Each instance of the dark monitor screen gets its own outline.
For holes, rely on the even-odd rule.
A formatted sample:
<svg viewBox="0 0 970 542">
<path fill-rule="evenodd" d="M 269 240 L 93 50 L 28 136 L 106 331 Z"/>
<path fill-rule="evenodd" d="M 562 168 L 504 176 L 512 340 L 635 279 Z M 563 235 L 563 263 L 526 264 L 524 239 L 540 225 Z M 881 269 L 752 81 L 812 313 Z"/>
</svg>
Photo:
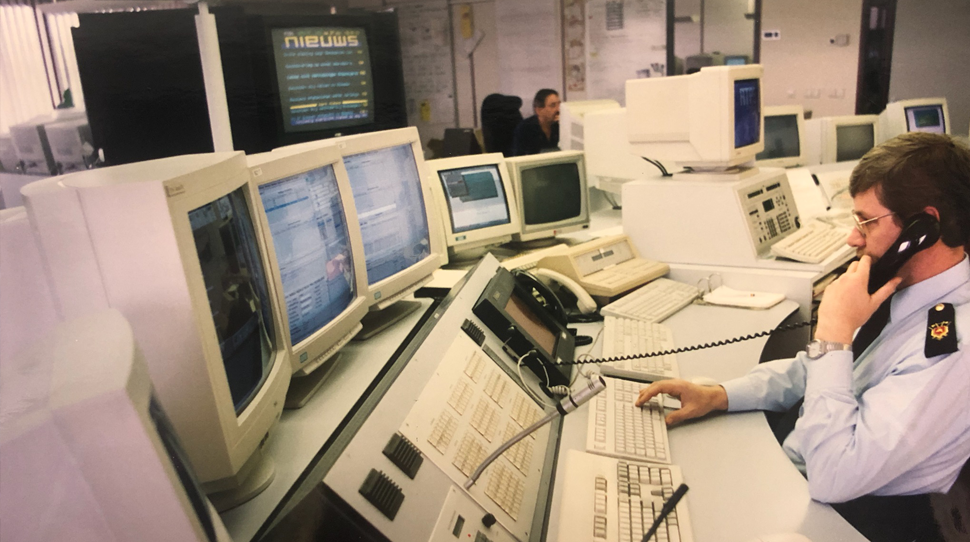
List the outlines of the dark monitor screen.
<svg viewBox="0 0 970 542">
<path fill-rule="evenodd" d="M 431 254 L 428 223 L 421 183 L 411 143 L 343 157 L 352 188 L 364 245 L 368 282 L 372 285 L 420 262 Z"/>
<path fill-rule="evenodd" d="M 546 165 L 523 169 L 520 174 L 524 214 L 523 218 L 525 225 L 537 225 L 557 222 L 580 216 L 582 209 L 582 186 L 578 162 Z"/>
<path fill-rule="evenodd" d="M 747 65 L 747 57 L 743 55 L 730 55 L 724 57 L 724 65 Z"/>
<path fill-rule="evenodd" d="M 284 132 L 310 131 L 362 125 L 374 122 L 373 82 L 367 36 L 363 28 L 316 27 L 312 28 L 275 28 L 271 31 Z"/>
<path fill-rule="evenodd" d="M 748 79 L 734 81 L 734 122 L 735 148 L 740 148 L 755 144 L 760 141 L 761 122 L 760 79 Z"/>
<path fill-rule="evenodd" d="M 446 197 L 453 233 L 465 232 L 510 223 L 508 200 L 501 177 L 498 166 L 493 164 L 440 171 L 439 175 Z"/>
<path fill-rule="evenodd" d="M 782 158 L 800 157 L 800 143 L 798 129 L 798 115 L 791 114 L 787 115 L 778 115 L 766 116 L 764 120 L 765 142 L 765 149 L 755 157 L 759 160 Z"/>
<path fill-rule="evenodd" d="M 259 192 L 271 233 L 281 280 L 288 319 L 291 343 L 295 346 L 328 324 L 348 307 L 355 297 L 353 258 L 350 250 L 349 231 L 333 167 L 329 165 L 259 186 Z"/>
<path fill-rule="evenodd" d="M 252 219 L 246 199 L 247 185 L 229 194 L 188 213 L 200 265 L 231 394 L 237 415 L 244 410 L 260 389 L 272 369 L 274 326 L 267 286 Z"/>
<path fill-rule="evenodd" d="M 908 132 L 917 132 L 945 133 L 945 123 L 942 105 L 928 105 L 922 106 L 905 107 L 905 113 Z"/>
<path fill-rule="evenodd" d="M 836 162 L 858 160 L 875 145 L 873 124 L 863 124 L 859 125 L 836 126 Z"/>
</svg>

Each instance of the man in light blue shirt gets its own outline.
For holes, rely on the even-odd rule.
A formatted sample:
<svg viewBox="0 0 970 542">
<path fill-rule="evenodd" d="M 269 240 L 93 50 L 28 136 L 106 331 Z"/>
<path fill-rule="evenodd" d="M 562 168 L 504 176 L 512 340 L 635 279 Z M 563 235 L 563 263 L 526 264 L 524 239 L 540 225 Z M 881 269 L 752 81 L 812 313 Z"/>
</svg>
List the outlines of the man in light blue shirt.
<svg viewBox="0 0 970 542">
<path fill-rule="evenodd" d="M 804 398 L 798 421 L 784 442 L 785 452 L 807 476 L 811 497 L 822 502 L 843 502 L 865 495 L 911 495 L 948 492 L 970 455 L 970 272 L 965 248 L 970 242 L 970 150 L 946 136 L 911 132 L 875 148 L 862 158 L 849 179 L 857 227 L 847 239 L 861 258 L 827 288 L 819 310 L 814 345 L 794 358 L 761 364 L 745 376 L 716 386 L 701 386 L 678 380 L 657 382 L 640 391 L 638 406 L 660 392 L 680 397 L 683 407 L 667 416 L 669 425 L 717 410 L 787 410 Z M 940 222 L 941 240 L 917 254 L 884 286 L 870 297 L 867 288 L 870 267 L 894 243 L 907 219 L 923 211 Z M 852 352 L 853 336 L 889 297 L 888 323 L 862 352 Z M 954 311 L 946 325 L 929 330 L 935 311 Z M 938 335 L 945 333 L 951 351 L 936 355 Z"/>
</svg>

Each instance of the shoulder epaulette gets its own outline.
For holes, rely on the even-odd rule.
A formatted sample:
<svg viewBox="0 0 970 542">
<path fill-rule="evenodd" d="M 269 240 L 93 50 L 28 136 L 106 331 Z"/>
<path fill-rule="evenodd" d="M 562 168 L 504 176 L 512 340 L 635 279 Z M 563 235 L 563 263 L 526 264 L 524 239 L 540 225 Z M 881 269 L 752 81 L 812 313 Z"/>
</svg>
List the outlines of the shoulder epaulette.
<svg viewBox="0 0 970 542">
<path fill-rule="evenodd" d="M 953 353 L 959 351 L 955 320 L 955 310 L 952 304 L 946 303 L 939 303 L 930 309 L 928 313 L 926 337 L 924 348 L 924 355 L 928 358 Z"/>
</svg>

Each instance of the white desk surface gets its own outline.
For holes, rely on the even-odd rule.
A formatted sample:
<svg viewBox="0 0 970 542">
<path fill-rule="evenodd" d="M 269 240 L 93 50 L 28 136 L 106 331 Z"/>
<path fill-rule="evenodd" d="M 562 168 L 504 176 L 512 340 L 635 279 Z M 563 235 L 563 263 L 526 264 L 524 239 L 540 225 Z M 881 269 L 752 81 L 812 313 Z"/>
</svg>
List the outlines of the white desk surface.
<svg viewBox="0 0 970 542">
<path fill-rule="evenodd" d="M 828 506 L 810 500 L 806 481 L 787 457 L 773 436 L 762 412 L 717 415 L 671 428 L 669 434 L 673 462 L 680 466 L 690 490 L 685 497 L 690 514 L 695 542 L 744 542 L 757 536 L 785 532 L 800 532 L 815 542 L 861 541 L 866 540 Z M 770 310 L 758 311 L 691 305 L 663 322 L 672 329 L 676 346 L 689 346 L 773 328 L 797 308 L 797 303 L 786 301 Z M 740 343 L 677 355 L 682 377 L 706 376 L 721 381 L 744 374 L 757 363 L 767 338 L 760 338 Z M 587 409 L 581 409 L 566 417 L 562 440 L 562 449 L 585 449 L 587 418 Z M 563 496 L 558 491 L 553 500 L 547 541 L 569 540 L 558 533 L 559 503 Z M 558 470 L 555 488 L 562 488 L 564 471 Z M 582 332 L 595 334 L 598 324 L 589 324 Z M 595 354 L 601 349 L 598 344 L 593 346 Z"/>
<path fill-rule="evenodd" d="M 421 307 L 385 331 L 365 341 L 352 341 L 340 351 L 341 358 L 322 387 L 302 409 L 284 410 L 279 423 L 273 431 L 264 451 L 274 462 L 276 474 L 269 487 L 253 499 L 220 515 L 234 542 L 250 541 L 307 467 L 357 401 L 430 306 L 431 300 L 420 299 Z"/>
</svg>

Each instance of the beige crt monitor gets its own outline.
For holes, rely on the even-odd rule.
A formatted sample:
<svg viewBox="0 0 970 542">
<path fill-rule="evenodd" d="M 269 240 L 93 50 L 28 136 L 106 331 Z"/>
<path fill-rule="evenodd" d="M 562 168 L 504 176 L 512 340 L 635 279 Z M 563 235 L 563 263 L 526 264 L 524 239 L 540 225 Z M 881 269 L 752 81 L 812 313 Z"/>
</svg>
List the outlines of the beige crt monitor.
<svg viewBox="0 0 970 542">
<path fill-rule="evenodd" d="M 609 298 L 617 296 L 666 274 L 669 270 L 669 265 L 640 258 L 638 251 L 626 235 L 615 235 L 601 238 L 571 247 L 565 253 L 544 257 L 538 262 L 537 267 L 556 271 L 574 280 L 591 295 Z"/>
<path fill-rule="evenodd" d="M 491 153 L 433 160 L 427 162 L 432 193 L 444 232 L 450 260 L 480 257 L 487 248 L 510 241 L 513 235 L 520 231 L 521 222 L 512 184 L 502 153 Z"/>
<path fill-rule="evenodd" d="M 586 141 L 590 139 L 587 135 L 584 127 L 586 115 L 592 112 L 620 108 L 620 104 L 614 100 L 606 99 L 588 100 L 563 102 L 560 107 L 560 149 L 565 150 L 584 150 Z"/>
<path fill-rule="evenodd" d="M 628 129 L 627 124 L 628 116 L 626 108 L 615 108 L 589 112 L 584 118 L 584 130 L 586 137 L 584 154 L 587 178 L 590 185 L 605 191 L 619 194 L 623 183 L 638 179 L 660 176 L 659 170 L 634 152 L 627 136 Z"/>
<path fill-rule="evenodd" d="M 217 514 L 201 491 L 157 396 L 142 354 L 134 340 L 132 329 L 118 311 L 108 309 L 60 325 L 18 356 L 4 359 L 0 388 L 0 470 L 0 539 L 7 541 L 69 540 L 75 542 L 132 541 L 180 542 L 230 542 L 230 538 Z"/>
<path fill-rule="evenodd" d="M 699 72 L 687 75 L 627 80 L 626 85 L 626 104 L 628 119 L 628 138 L 633 149 L 638 155 L 661 161 L 671 161 L 683 166 L 697 169 L 724 169 L 748 162 L 764 149 L 763 133 L 761 80 L 763 71 L 760 65 L 703 67 Z"/>
<path fill-rule="evenodd" d="M 879 116 L 880 143 L 907 132 L 927 132 L 943 134 L 951 134 L 951 120 L 949 115 L 947 101 L 945 97 L 902 100 L 887 104 L 885 109 Z"/>
<path fill-rule="evenodd" d="M 368 310 L 368 291 L 363 243 L 348 177 L 339 153 L 333 146 L 279 151 L 246 157 L 254 186 L 257 217 L 267 250 L 267 268 L 276 292 L 274 298 L 283 322 L 284 339 L 294 375 L 287 396 L 286 407 L 302 407 L 323 383 L 336 362 L 337 352 L 361 330 L 361 320 Z"/>
<path fill-rule="evenodd" d="M 756 155 L 756 164 L 760 167 L 796 167 L 805 165 L 807 161 L 804 110 L 803 105 L 785 105 L 783 106 L 765 106 L 763 111 L 764 121 L 764 150 Z"/>
<path fill-rule="evenodd" d="M 375 333 L 417 308 L 419 304 L 412 301 L 400 302 L 406 297 L 431 280 L 433 272 L 446 261 L 447 254 L 435 206 L 431 202 L 431 193 L 419 135 L 415 127 L 348 136 L 333 141 L 342 156 L 350 181 L 364 245 L 371 314 L 365 319 L 362 337 Z"/>
<path fill-rule="evenodd" d="M 819 119 L 820 151 L 821 163 L 845 162 L 858 160 L 880 141 L 880 129 L 877 115 L 853 115 L 849 116 L 825 117 Z"/>
<path fill-rule="evenodd" d="M 79 172 L 34 183 L 22 190 L 29 218 L 38 238 L 56 298 L 66 318 L 80 316 L 105 307 L 117 308 L 128 320 L 142 350 L 160 402 L 169 416 L 205 491 L 220 510 L 248 500 L 270 484 L 274 471 L 271 459 L 261 451 L 280 415 L 291 372 L 280 315 L 272 297 L 274 285 L 265 272 L 266 252 L 255 216 L 254 197 L 244 154 L 240 152 L 189 155 Z"/>
<path fill-rule="evenodd" d="M 513 241 L 538 245 L 554 243 L 556 235 L 588 228 L 589 222 L 588 187 L 586 182 L 584 153 L 579 151 L 560 151 L 510 158 L 506 161 L 515 191 L 515 197 L 522 220 L 521 232 L 513 236 Z"/>
</svg>

